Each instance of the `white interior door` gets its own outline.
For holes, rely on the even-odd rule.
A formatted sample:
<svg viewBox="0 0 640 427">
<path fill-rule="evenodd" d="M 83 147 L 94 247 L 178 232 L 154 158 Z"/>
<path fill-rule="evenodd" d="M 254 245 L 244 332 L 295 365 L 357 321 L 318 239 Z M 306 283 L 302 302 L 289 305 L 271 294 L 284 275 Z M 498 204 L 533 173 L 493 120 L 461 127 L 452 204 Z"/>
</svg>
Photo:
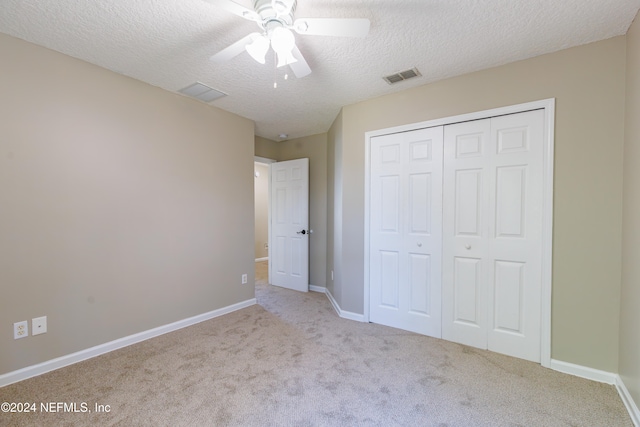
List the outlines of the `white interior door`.
<svg viewBox="0 0 640 427">
<path fill-rule="evenodd" d="M 307 158 L 274 163 L 270 164 L 271 190 L 271 216 L 270 255 L 269 260 L 270 280 L 271 284 L 307 293 L 309 286 L 309 162 Z"/>
<path fill-rule="evenodd" d="M 487 348 L 487 306 L 488 296 L 484 286 L 488 280 L 487 256 L 488 252 L 489 220 L 487 213 L 489 206 L 488 194 L 491 190 L 490 184 L 487 159 L 490 155 L 490 119 L 486 119 L 445 126 L 444 139 L 443 244 L 443 314 L 442 335 L 444 339 L 480 348 Z"/>
<path fill-rule="evenodd" d="M 531 361 L 540 362 L 542 253 L 543 159 L 543 145 L 544 111 L 538 110 L 524 113 L 491 118 L 491 140 L 495 143 L 493 154 L 491 184 L 494 190 L 490 194 L 490 220 L 489 275 L 491 280 L 488 287 L 488 310 L 489 314 L 488 349 Z"/>
<path fill-rule="evenodd" d="M 540 362 L 540 347 L 542 244 L 542 185 L 544 111 L 537 110 L 528 112 L 445 126 L 444 145 L 443 298 L 443 317 L 442 332 L 445 339 L 534 361 Z"/>
<path fill-rule="evenodd" d="M 370 180 L 370 202 L 371 206 L 370 229 L 370 305 L 370 321 L 436 337 L 441 337 L 441 262 L 442 208 L 442 127 L 437 127 L 375 137 L 371 139 Z"/>
</svg>

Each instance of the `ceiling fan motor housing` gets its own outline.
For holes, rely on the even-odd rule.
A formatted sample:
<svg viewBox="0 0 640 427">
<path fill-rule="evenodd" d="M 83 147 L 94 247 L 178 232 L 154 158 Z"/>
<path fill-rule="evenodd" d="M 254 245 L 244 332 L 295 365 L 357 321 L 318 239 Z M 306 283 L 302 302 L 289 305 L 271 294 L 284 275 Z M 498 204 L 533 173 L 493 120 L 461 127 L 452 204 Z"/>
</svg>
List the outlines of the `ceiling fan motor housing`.
<svg viewBox="0 0 640 427">
<path fill-rule="evenodd" d="M 267 32 L 275 26 L 284 26 L 288 27 L 292 25 L 293 21 L 293 17 L 297 4 L 297 0 L 254 0 L 254 9 L 261 19 L 258 23 L 261 28 Z"/>
</svg>

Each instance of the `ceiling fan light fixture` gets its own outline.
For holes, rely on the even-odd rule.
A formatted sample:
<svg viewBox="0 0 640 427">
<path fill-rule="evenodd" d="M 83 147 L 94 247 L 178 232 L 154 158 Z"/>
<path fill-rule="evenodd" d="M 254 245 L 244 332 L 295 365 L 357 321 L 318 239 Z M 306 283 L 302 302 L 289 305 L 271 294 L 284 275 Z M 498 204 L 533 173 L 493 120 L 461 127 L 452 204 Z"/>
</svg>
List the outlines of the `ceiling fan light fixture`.
<svg viewBox="0 0 640 427">
<path fill-rule="evenodd" d="M 279 26 L 274 29 L 271 34 L 271 46 L 276 53 L 281 54 L 285 54 L 290 53 L 293 48 L 295 44 L 295 38 L 292 32 L 287 28 Z"/>
<path fill-rule="evenodd" d="M 277 67 L 279 67 L 296 62 L 297 60 L 293 55 L 292 50 L 295 45 L 295 38 L 292 32 L 288 28 L 282 27 L 276 27 L 271 34 L 271 46 L 277 54 L 278 60 Z"/>
<path fill-rule="evenodd" d="M 269 40 L 264 36 L 259 36 L 251 43 L 246 45 L 245 50 L 258 62 L 265 65 L 266 59 L 266 55 L 269 48 Z"/>
<path fill-rule="evenodd" d="M 297 62 L 297 60 L 293 55 L 291 51 L 288 51 L 290 52 L 284 54 L 278 53 L 277 52 L 278 61 L 277 66 L 278 68 L 283 66 Z"/>
</svg>

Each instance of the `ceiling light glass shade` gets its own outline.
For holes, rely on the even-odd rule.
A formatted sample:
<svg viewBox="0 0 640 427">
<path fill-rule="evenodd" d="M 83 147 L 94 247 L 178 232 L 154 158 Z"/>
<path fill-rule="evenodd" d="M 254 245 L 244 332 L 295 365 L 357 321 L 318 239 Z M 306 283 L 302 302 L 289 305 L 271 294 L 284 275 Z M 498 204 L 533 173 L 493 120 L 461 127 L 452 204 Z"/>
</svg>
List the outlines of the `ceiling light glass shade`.
<svg viewBox="0 0 640 427">
<path fill-rule="evenodd" d="M 281 67 L 285 65 L 291 64 L 295 62 L 297 62 L 297 60 L 293 55 L 291 51 L 289 51 L 289 52 L 285 54 L 277 53 L 278 60 L 277 67 Z"/>
<path fill-rule="evenodd" d="M 288 28 L 282 27 L 276 27 L 271 34 L 271 45 L 274 50 L 279 54 L 285 54 L 291 52 L 295 44 L 295 38 L 292 32 Z"/>
<path fill-rule="evenodd" d="M 288 28 L 282 27 L 276 27 L 271 34 L 271 46 L 277 54 L 278 58 L 278 62 L 277 66 L 279 67 L 296 62 L 297 60 L 293 57 L 292 50 L 295 45 L 295 38 L 292 32 Z"/>
<path fill-rule="evenodd" d="M 245 46 L 246 51 L 258 62 L 262 64 L 265 64 L 266 55 L 269 48 L 269 40 L 264 36 L 258 36 L 253 42 Z"/>
</svg>

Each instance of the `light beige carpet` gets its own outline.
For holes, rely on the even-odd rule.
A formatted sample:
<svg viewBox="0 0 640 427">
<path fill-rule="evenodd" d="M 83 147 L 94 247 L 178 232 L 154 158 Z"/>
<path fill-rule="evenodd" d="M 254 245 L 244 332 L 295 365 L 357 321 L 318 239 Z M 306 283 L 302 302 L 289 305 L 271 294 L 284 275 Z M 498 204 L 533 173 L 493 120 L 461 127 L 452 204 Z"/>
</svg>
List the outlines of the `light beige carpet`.
<svg viewBox="0 0 640 427">
<path fill-rule="evenodd" d="M 0 414 L 0 425 L 18 426 L 99 425 L 136 426 L 502 426 L 633 426 L 614 387 L 554 372 L 536 364 L 378 325 L 360 323 L 339 318 L 324 295 L 317 293 L 299 293 L 266 285 L 264 266 L 256 266 L 264 270 L 258 273 L 256 289 L 257 305 L 0 389 L 0 402 L 85 402 L 92 411 L 95 404 L 110 405 L 109 413 L 70 413 Z"/>
</svg>

